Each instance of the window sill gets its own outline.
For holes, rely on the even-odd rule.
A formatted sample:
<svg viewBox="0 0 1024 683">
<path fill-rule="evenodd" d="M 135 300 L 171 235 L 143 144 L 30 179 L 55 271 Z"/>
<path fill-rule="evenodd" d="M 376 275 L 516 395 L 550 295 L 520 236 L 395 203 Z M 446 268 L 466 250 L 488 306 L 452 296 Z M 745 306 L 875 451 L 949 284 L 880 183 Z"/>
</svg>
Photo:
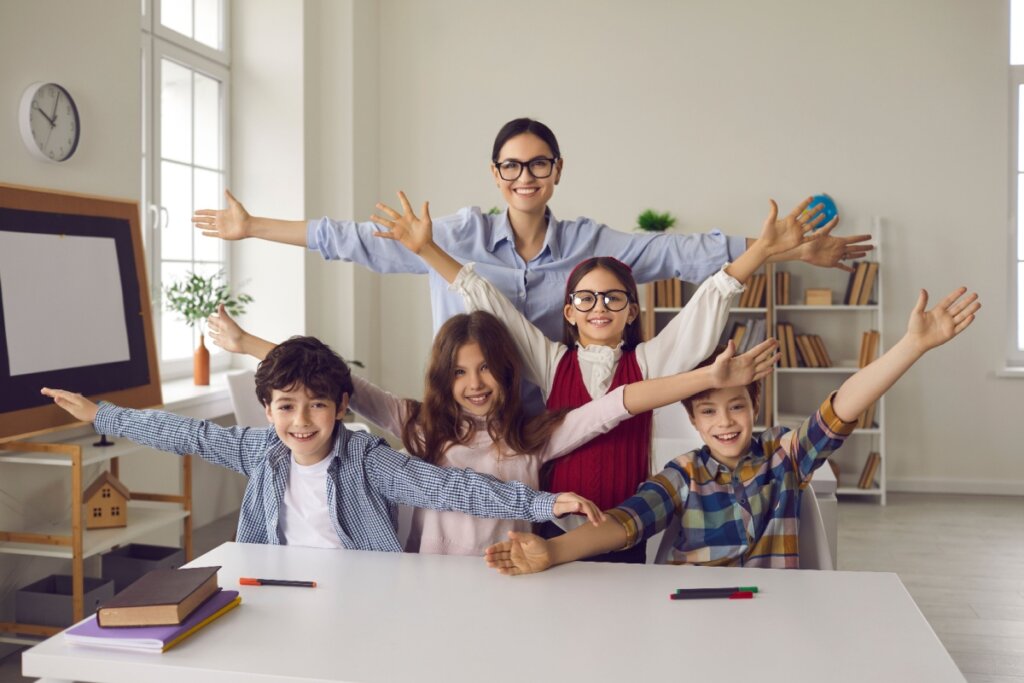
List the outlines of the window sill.
<svg viewBox="0 0 1024 683">
<path fill-rule="evenodd" d="M 208 419 L 233 414 L 225 376 L 238 370 L 227 370 L 210 374 L 210 386 L 196 386 L 191 377 L 187 378 L 169 380 L 162 382 L 163 408 L 169 412 L 201 419 Z"/>
<path fill-rule="evenodd" d="M 1016 367 L 1005 367 L 996 371 L 995 375 L 997 378 L 1024 379 L 1024 367 L 1014 366 Z"/>
</svg>

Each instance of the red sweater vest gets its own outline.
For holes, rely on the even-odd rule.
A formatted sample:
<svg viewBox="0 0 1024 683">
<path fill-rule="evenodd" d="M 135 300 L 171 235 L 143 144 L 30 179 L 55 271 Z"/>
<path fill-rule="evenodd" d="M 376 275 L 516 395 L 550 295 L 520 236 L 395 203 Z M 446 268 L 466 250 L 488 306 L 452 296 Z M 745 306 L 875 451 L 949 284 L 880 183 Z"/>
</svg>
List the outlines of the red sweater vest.
<svg viewBox="0 0 1024 683">
<path fill-rule="evenodd" d="M 547 490 L 553 492 L 573 492 L 592 500 L 603 510 L 615 507 L 634 494 L 640 484 L 648 477 L 652 427 L 652 412 L 647 412 L 625 420 L 612 430 L 593 439 L 568 455 L 551 462 L 548 469 Z M 577 408 L 591 401 L 580 370 L 576 348 L 566 353 L 559 362 L 547 404 L 548 409 Z M 643 379 L 634 351 L 624 351 L 614 374 L 609 390 Z"/>
</svg>

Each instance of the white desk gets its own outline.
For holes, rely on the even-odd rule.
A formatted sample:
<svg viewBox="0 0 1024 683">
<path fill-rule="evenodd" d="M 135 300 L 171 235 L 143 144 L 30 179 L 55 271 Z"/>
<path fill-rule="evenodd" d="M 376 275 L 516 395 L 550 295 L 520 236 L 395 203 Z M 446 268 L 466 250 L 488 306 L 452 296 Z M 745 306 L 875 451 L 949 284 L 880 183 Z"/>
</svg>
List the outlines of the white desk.
<svg viewBox="0 0 1024 683">
<path fill-rule="evenodd" d="M 895 574 L 573 563 L 535 576 L 509 578 L 487 569 L 479 558 L 326 550 L 227 543 L 191 564 L 221 564 L 221 585 L 233 587 L 240 575 L 317 580 L 318 588 L 241 587 L 242 605 L 163 655 L 103 651 L 71 646 L 56 636 L 23 653 L 24 676 L 119 683 L 191 683 L 372 681 L 613 681 L 674 679 L 743 681 L 755 673 L 758 681 L 960 681 L 964 680 Z M 676 587 L 757 584 L 763 592 L 752 600 L 669 601 L 668 595 Z"/>
</svg>

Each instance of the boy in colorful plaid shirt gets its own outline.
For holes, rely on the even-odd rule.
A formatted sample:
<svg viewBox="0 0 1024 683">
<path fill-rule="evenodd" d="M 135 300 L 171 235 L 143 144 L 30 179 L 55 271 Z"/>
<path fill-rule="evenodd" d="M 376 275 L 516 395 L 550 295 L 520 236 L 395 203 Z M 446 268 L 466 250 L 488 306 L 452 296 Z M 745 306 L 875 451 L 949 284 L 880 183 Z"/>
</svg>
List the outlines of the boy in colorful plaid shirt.
<svg viewBox="0 0 1024 683">
<path fill-rule="evenodd" d="M 927 295 L 922 289 L 903 338 L 879 359 L 852 375 L 795 431 L 777 425 L 752 439 L 753 422 L 758 410 L 758 385 L 705 391 L 683 401 L 691 420 L 706 446 L 677 458 L 641 486 L 636 494 L 608 513 L 603 524 L 582 526 L 560 537 L 546 540 L 531 534 L 509 533 L 510 540 L 488 547 L 485 561 L 502 573 L 513 575 L 541 571 L 551 566 L 634 545 L 667 528 L 677 515 L 682 521 L 669 561 L 675 563 L 782 568 L 798 568 L 798 514 L 801 494 L 815 471 L 854 429 L 857 418 L 887 391 L 924 353 L 952 339 L 971 324 L 980 305 L 976 293 L 965 297 L 966 288 L 959 288 L 932 309 L 926 311 Z"/>
</svg>

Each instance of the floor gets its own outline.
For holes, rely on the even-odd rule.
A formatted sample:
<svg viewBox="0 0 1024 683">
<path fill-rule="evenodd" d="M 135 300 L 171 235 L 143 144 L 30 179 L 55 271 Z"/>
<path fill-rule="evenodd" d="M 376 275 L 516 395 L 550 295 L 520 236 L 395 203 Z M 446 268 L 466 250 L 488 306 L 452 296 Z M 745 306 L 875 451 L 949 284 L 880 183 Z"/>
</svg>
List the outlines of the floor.
<svg viewBox="0 0 1024 683">
<path fill-rule="evenodd" d="M 869 501 L 842 500 L 839 507 L 839 569 L 859 571 L 896 571 L 969 683 L 1024 683 L 1024 497 L 962 496 L 905 493 L 888 495 L 889 505 L 882 507 Z M 230 516 L 196 531 L 194 538 L 197 554 L 205 551 L 232 537 L 235 520 Z M 20 655 L 13 654 L 0 663 L 0 683 L 22 683 L 30 680 L 20 676 Z M 933 542 L 941 534 L 942 544 Z"/>
</svg>

